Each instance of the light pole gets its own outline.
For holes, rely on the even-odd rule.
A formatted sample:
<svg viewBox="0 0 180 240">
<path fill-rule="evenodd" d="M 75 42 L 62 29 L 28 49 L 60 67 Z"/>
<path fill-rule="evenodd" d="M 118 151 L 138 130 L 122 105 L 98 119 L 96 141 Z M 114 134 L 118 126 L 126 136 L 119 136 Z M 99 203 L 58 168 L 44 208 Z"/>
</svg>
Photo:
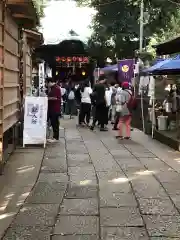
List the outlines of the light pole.
<svg viewBox="0 0 180 240">
<path fill-rule="evenodd" d="M 140 9 L 140 37 L 139 44 L 139 48 L 140 54 L 142 52 L 143 48 L 143 35 L 144 21 L 144 0 L 141 0 Z"/>
</svg>

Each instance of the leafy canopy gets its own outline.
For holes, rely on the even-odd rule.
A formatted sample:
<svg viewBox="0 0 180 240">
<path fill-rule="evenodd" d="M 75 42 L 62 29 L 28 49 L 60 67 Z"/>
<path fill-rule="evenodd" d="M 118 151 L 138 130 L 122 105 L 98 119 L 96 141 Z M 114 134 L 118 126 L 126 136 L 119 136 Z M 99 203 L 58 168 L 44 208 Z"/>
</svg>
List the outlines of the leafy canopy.
<svg viewBox="0 0 180 240">
<path fill-rule="evenodd" d="M 107 55 L 109 57 L 113 56 L 120 58 L 134 57 L 134 50 L 138 49 L 139 43 L 139 28 L 140 8 L 140 4 L 141 0 L 121 0 L 117 1 L 113 0 L 76 0 L 80 6 L 87 5 L 95 9 L 97 13 L 94 18 L 92 23 L 93 35 L 89 41 L 89 45 L 90 49 L 95 48 L 105 52 L 103 54 L 99 52 L 95 51 L 97 55 Z M 172 34 L 172 23 L 174 26 L 174 30 L 179 32 L 179 29 L 177 25 L 177 19 L 180 25 L 180 15 L 177 7 L 179 6 L 168 0 L 144 0 L 144 11 L 148 12 L 149 18 L 144 27 L 144 45 L 148 45 L 149 42 L 152 36 L 160 36 L 161 40 L 166 33 Z"/>
</svg>

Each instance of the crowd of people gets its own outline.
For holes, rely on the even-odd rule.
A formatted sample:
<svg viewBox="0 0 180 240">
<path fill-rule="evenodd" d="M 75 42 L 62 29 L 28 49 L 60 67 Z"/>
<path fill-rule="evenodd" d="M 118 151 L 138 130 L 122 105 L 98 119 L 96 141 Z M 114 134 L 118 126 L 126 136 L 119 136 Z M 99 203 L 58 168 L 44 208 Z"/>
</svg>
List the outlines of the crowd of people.
<svg viewBox="0 0 180 240">
<path fill-rule="evenodd" d="M 133 91 L 131 85 L 127 82 L 123 82 L 118 84 L 112 83 L 110 85 L 103 75 L 99 77 L 98 81 L 92 88 L 88 79 L 83 82 L 79 84 L 74 84 L 70 81 L 69 84 L 64 85 L 60 83 L 52 78 L 47 79 L 48 92 L 47 90 L 48 100 L 48 120 L 52 126 L 53 132 L 53 138 L 48 141 L 53 142 L 59 140 L 59 118 L 64 116 L 65 112 L 72 118 L 74 114 L 78 113 L 78 125 L 81 127 L 87 126 L 92 131 L 97 127 L 101 131 L 108 131 L 108 124 L 110 121 L 113 126 L 113 130 L 119 130 L 119 134 L 115 138 L 124 139 L 130 139 L 131 127 L 132 112 L 136 107 L 136 99 L 134 98 Z M 125 125 L 125 134 L 123 134 L 123 125 Z"/>
</svg>

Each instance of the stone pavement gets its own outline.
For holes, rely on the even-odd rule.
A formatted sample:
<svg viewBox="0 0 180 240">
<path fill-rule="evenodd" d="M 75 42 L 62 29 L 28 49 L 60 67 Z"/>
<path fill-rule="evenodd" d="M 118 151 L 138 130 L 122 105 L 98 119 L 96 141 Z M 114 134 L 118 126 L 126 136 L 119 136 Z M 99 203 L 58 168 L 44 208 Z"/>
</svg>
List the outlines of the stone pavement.
<svg viewBox="0 0 180 240">
<path fill-rule="evenodd" d="M 61 135 L 60 143 L 48 145 L 46 149 L 39 176 L 33 189 L 26 199 L 25 203 L 21 208 L 4 235 L 3 240 L 101 240 L 171 240 L 175 240 L 180 239 L 180 174 L 177 170 L 180 162 L 172 160 L 172 167 L 166 160 L 159 158 L 144 146 L 132 140 L 122 140 L 118 142 L 113 136 L 113 132 L 92 132 L 87 129 L 77 129 L 73 120 L 66 121 L 62 122 L 66 129 L 60 131 Z M 180 159 L 180 153 L 176 153 L 176 159 Z M 171 150 L 164 146 L 164 152 Z"/>
</svg>

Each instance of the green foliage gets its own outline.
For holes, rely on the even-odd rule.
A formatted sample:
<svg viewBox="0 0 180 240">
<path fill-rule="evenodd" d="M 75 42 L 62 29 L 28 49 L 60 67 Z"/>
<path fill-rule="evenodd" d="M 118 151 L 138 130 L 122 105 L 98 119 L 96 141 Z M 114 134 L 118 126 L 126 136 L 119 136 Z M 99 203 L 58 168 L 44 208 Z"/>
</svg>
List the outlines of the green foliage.
<svg viewBox="0 0 180 240">
<path fill-rule="evenodd" d="M 101 49 L 101 52 L 98 53 L 102 55 L 102 58 L 104 54 L 109 57 L 111 56 L 121 58 L 128 58 L 134 56 L 134 52 L 139 46 L 139 28 L 140 6 L 140 0 L 118 0 L 120 1 L 109 0 L 103 1 L 105 0 L 77 0 L 80 5 L 88 5 L 94 8 L 97 12 L 94 18 L 93 22 L 92 27 L 94 31 L 90 42 L 93 42 L 93 47 L 91 43 L 91 49 L 92 47 Z M 144 45 L 148 46 L 152 39 L 152 36 L 157 38 L 157 36 L 163 40 L 162 36 L 173 35 L 172 28 L 172 24 L 175 32 L 180 32 L 179 28 L 180 20 L 180 15 L 177 6 L 173 3 L 169 1 L 165 0 L 144 0 L 144 9 L 149 15 L 149 20 L 144 26 Z"/>
<path fill-rule="evenodd" d="M 37 10 L 38 17 L 41 18 L 44 16 L 44 11 L 45 5 L 47 0 L 33 0 L 35 6 Z"/>
</svg>

